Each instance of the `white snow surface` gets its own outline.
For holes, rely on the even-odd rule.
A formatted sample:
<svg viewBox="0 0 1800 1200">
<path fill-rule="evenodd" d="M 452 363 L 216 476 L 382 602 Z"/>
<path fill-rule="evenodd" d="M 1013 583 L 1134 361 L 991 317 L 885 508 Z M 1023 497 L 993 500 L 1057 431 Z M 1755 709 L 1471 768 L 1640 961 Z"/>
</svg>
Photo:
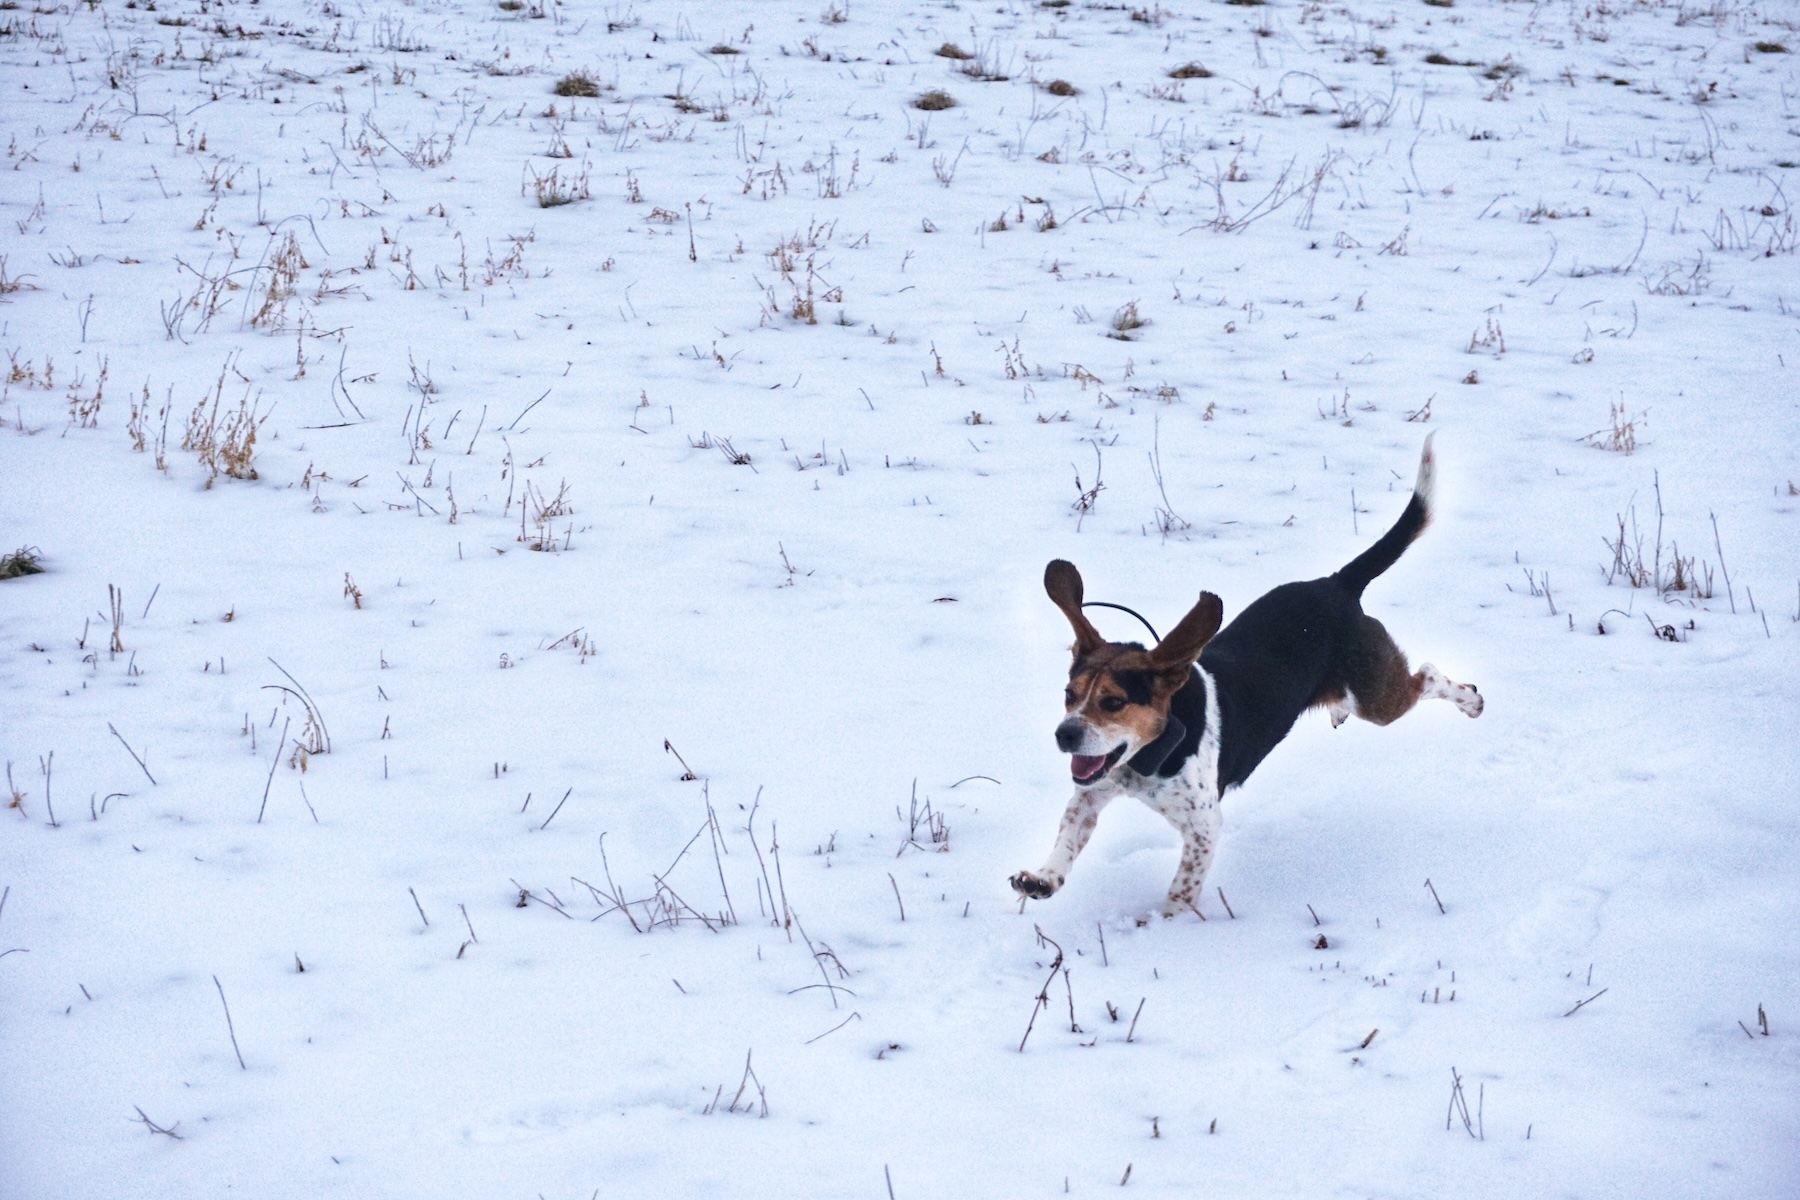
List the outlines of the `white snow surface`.
<svg viewBox="0 0 1800 1200">
<path fill-rule="evenodd" d="M 15 1197 L 1053 1196 L 1116 1189 L 1167 1196 L 1795 1196 L 1800 1170 L 1799 412 L 1795 395 L 1800 22 L 1785 2 L 947 3 L 356 3 L 352 0 L 11 0 L 0 8 L 1 552 L 36 547 L 44 573 L 0 581 L 0 1006 L 0 1195 Z M 1432 430 L 1440 460 L 1433 526 L 1364 599 L 1411 656 L 1482 688 L 1480 720 L 1431 702 L 1386 729 L 1309 714 L 1225 808 L 1225 831 L 1198 916 L 1156 919 L 1178 843 L 1150 811 L 1115 804 L 1060 895 L 1021 906 L 1005 880 L 1045 855 L 1071 785 L 1052 741 L 1071 632 L 1040 586 L 1047 558 L 1075 560 L 1092 598 L 1129 604 L 1165 630 L 1207 588 L 1234 614 L 1271 585 L 1335 571 L 1396 518 Z M 258 421 L 247 469 L 190 447 Z M 1094 610 L 1109 637 L 1145 637 L 1128 615 Z M 552 95 L 576 71 L 598 95 Z"/>
</svg>

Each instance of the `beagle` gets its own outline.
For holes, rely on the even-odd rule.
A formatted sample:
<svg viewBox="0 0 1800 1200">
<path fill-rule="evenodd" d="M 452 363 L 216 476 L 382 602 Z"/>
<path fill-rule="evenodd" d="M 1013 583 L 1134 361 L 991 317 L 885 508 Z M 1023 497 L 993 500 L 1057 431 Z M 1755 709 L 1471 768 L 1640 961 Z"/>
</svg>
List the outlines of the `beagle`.
<svg viewBox="0 0 1800 1200">
<path fill-rule="evenodd" d="M 1353 714 L 1382 726 L 1399 718 L 1421 699 L 1447 699 L 1472 719 L 1485 707 L 1475 686 L 1451 681 L 1430 663 L 1413 670 L 1382 624 L 1362 611 L 1359 599 L 1369 582 L 1393 565 L 1430 521 L 1435 459 L 1428 436 L 1411 498 L 1392 529 L 1333 576 L 1279 586 L 1258 599 L 1221 632 L 1222 602 L 1208 591 L 1156 647 L 1106 641 L 1082 613 L 1083 583 L 1073 564 L 1056 559 L 1045 568 L 1045 589 L 1074 629 L 1073 663 L 1064 697 L 1066 714 L 1054 733 L 1057 745 L 1069 758 L 1075 790 L 1045 865 L 1011 876 L 1011 887 L 1023 897 L 1045 899 L 1059 890 L 1107 804 L 1120 796 L 1133 796 L 1167 819 L 1182 836 L 1182 856 L 1162 910 L 1164 917 L 1195 909 L 1220 831 L 1222 794 L 1242 784 L 1308 708 L 1325 707 L 1335 728 Z"/>
</svg>

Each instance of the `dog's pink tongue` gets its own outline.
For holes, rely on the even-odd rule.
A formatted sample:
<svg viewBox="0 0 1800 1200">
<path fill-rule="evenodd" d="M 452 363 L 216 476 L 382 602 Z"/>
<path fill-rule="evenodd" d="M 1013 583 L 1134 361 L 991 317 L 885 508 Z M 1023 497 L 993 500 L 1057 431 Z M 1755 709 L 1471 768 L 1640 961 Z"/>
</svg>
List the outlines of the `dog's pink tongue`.
<svg viewBox="0 0 1800 1200">
<path fill-rule="evenodd" d="M 1089 780 L 1099 773 L 1105 762 L 1105 756 L 1071 755 L 1071 775 L 1078 780 Z"/>
</svg>

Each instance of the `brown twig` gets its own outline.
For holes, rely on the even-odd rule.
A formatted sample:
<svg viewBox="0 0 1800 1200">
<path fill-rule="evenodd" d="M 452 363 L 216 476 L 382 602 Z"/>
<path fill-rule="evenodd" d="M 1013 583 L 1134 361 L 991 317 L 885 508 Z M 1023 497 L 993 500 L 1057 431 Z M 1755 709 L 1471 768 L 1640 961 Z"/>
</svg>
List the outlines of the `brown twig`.
<svg viewBox="0 0 1800 1200">
<path fill-rule="evenodd" d="M 681 765 L 684 773 L 679 777 L 681 781 L 694 781 L 700 778 L 695 774 L 669 740 L 665 739 L 664 746 L 665 751 L 673 755 Z"/>
<path fill-rule="evenodd" d="M 175 1140 L 182 1140 L 182 1135 L 174 1131 L 179 1127 L 179 1121 L 168 1127 L 159 1126 L 146 1115 L 142 1108 L 134 1105 L 134 1109 L 138 1115 L 138 1120 L 152 1133 L 167 1136 Z"/>
<path fill-rule="evenodd" d="M 1048 945 L 1055 948 L 1056 953 L 1048 974 L 1035 999 L 1032 1011 L 1018 1050 L 1022 1053 L 1035 1023 L 1035 1019 L 1039 1012 L 1048 1006 L 1048 988 L 1063 965 L 1064 959 L 1063 951 L 1059 944 L 1045 935 L 1040 927 L 1033 926 L 1040 945 Z"/>
<path fill-rule="evenodd" d="M 1610 989 L 1604 988 L 1594 995 L 1587 998 L 1579 1002 L 1575 1006 L 1562 1015 L 1565 1017 L 1570 1016 L 1589 1003 L 1603 995 Z"/>
<path fill-rule="evenodd" d="M 288 728 L 291 723 L 291 717 L 284 721 L 283 735 L 279 741 L 272 759 L 270 771 L 265 783 L 265 790 L 263 794 L 257 820 L 258 824 L 262 823 L 273 776 L 280 762 L 282 750 L 286 744 Z"/>
<path fill-rule="evenodd" d="M 109 729 L 138 764 L 152 784 L 156 787 L 156 781 L 147 768 L 143 760 L 129 745 L 111 722 L 107 722 Z"/>
<path fill-rule="evenodd" d="M 241 1069 L 248 1070 L 245 1063 L 235 1035 L 235 1031 L 228 1005 L 222 986 L 215 973 L 213 980 L 220 996 L 221 1001 L 228 1027 L 228 1031 L 233 1048 Z"/>
<path fill-rule="evenodd" d="M 544 829 L 557 814 L 572 792 L 572 787 L 570 787 L 559 801 L 551 813 L 539 827 L 540 830 Z"/>
</svg>

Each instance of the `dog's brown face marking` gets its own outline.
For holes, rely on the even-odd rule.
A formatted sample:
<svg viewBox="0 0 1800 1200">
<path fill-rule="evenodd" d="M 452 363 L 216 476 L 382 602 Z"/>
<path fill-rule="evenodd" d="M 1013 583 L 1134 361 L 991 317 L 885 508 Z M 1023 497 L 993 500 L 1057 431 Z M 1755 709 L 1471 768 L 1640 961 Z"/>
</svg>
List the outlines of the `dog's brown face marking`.
<svg viewBox="0 0 1800 1200">
<path fill-rule="evenodd" d="M 1187 681 L 1189 669 L 1221 622 L 1222 607 L 1217 597 L 1203 591 L 1194 607 L 1152 651 L 1139 644 L 1106 642 L 1082 612 L 1083 584 L 1077 568 L 1063 560 L 1054 560 L 1046 566 L 1044 583 L 1048 596 L 1067 617 L 1075 634 L 1074 662 L 1065 696 L 1066 716 L 1055 732 L 1059 749 L 1071 755 L 1071 775 L 1078 785 L 1096 784 L 1121 761 L 1157 739 L 1167 726 L 1170 697 Z"/>
<path fill-rule="evenodd" d="M 1071 767 L 1077 782 L 1094 782 L 1114 766 L 1160 736 L 1167 725 L 1170 698 L 1188 678 L 1186 664 L 1177 672 L 1158 670 L 1149 653 L 1136 644 L 1103 643 L 1076 657 L 1065 692 L 1065 718 L 1057 732 L 1059 746 L 1076 757 Z"/>
</svg>

